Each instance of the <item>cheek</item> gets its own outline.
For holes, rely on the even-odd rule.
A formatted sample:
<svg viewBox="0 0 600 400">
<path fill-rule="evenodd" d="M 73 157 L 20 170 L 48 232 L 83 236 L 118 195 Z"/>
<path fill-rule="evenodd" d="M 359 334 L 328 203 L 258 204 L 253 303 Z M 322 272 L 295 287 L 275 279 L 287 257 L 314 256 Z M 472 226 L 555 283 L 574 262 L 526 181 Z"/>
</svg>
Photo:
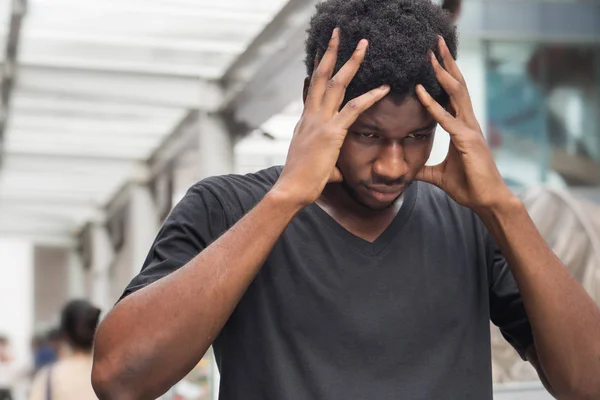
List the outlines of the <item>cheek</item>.
<svg viewBox="0 0 600 400">
<path fill-rule="evenodd" d="M 418 143 L 410 146 L 405 147 L 405 159 L 411 170 L 420 170 L 425 164 L 429 158 L 433 144 L 433 140 L 429 140 L 427 141 Z"/>
<path fill-rule="evenodd" d="M 345 178 L 350 181 L 360 179 L 362 175 L 370 175 L 370 153 L 369 149 L 365 148 L 355 141 L 348 138 L 345 141 L 340 151 L 337 164 Z"/>
</svg>

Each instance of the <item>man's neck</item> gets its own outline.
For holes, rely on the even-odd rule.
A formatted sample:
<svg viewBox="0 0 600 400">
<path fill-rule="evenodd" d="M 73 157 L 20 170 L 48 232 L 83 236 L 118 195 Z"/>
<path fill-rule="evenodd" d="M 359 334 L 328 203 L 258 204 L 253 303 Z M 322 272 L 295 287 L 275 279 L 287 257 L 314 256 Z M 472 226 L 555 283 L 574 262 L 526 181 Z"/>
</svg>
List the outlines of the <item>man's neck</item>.
<svg viewBox="0 0 600 400">
<path fill-rule="evenodd" d="M 317 205 L 321 208 L 342 226 L 347 230 L 357 236 L 362 238 L 367 241 L 372 242 L 389 226 L 399 210 L 402 202 L 397 200 L 394 205 L 382 210 L 372 210 L 358 203 L 340 183 L 326 185 L 321 197 L 317 201 Z"/>
</svg>

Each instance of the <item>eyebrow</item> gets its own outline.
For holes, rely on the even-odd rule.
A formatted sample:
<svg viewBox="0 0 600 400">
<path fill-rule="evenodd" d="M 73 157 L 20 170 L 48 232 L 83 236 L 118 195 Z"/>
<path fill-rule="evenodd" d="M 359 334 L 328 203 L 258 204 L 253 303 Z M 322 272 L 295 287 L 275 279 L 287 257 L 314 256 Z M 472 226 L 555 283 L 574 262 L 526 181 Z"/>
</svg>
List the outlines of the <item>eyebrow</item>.
<svg viewBox="0 0 600 400">
<path fill-rule="evenodd" d="M 376 125 L 365 123 L 356 120 L 355 124 L 362 129 L 378 132 L 380 131 L 380 128 Z M 437 125 L 437 121 L 432 123 L 426 126 L 412 130 L 412 131 L 408 133 L 411 134 L 430 130 L 434 129 Z"/>
</svg>

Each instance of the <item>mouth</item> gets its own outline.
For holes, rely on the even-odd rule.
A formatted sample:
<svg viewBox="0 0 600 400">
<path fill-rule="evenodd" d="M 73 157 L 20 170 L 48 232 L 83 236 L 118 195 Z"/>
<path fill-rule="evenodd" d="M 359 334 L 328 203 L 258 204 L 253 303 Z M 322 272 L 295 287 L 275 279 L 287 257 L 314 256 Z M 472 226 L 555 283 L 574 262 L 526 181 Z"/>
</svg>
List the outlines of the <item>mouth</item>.
<svg viewBox="0 0 600 400">
<path fill-rule="evenodd" d="M 393 186 L 381 185 L 373 185 L 369 186 L 365 186 L 370 195 L 375 198 L 379 201 L 385 202 L 389 202 L 395 200 L 401 194 L 404 189 L 404 185 Z"/>
</svg>

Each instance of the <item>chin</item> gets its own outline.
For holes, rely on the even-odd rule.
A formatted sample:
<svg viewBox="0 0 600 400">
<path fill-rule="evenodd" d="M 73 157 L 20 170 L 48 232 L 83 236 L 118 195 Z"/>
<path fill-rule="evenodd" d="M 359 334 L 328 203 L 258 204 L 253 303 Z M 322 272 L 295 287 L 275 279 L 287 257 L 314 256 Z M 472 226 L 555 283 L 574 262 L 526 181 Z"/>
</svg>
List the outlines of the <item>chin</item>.
<svg viewBox="0 0 600 400">
<path fill-rule="evenodd" d="M 352 199 L 361 206 L 373 211 L 381 211 L 393 206 L 401 194 L 392 199 L 386 200 L 382 200 L 377 198 L 373 196 L 368 192 L 366 188 L 360 187 L 357 191 L 357 189 L 346 186 L 346 189 Z"/>
<path fill-rule="evenodd" d="M 375 200 L 369 199 L 355 199 L 356 201 L 364 207 L 369 209 L 373 211 L 381 211 L 389 208 L 395 205 L 396 201 L 400 196 L 398 196 L 395 200 L 386 202 L 380 202 Z"/>
</svg>

